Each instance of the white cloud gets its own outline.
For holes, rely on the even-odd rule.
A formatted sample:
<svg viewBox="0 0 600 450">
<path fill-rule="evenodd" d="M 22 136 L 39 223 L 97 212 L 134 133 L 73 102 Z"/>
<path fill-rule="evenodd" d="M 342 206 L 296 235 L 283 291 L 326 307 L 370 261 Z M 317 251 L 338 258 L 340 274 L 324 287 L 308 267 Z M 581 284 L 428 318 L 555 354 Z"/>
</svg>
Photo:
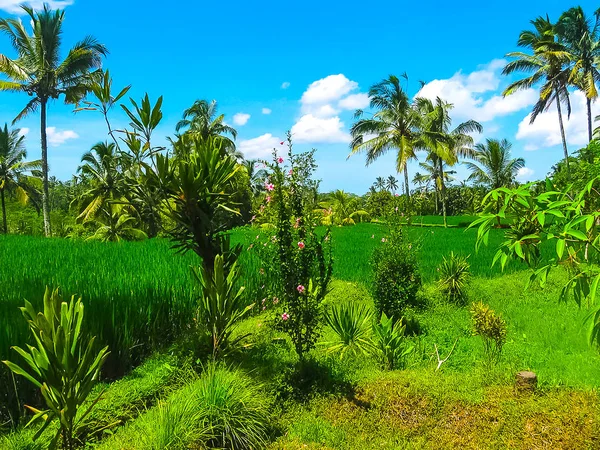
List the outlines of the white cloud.
<svg viewBox="0 0 600 450">
<path fill-rule="evenodd" d="M 288 81 L 284 82 L 283 82 L 281 86 L 281 89 L 286 89 L 290 87 L 290 82 L 286 82 Z"/>
<path fill-rule="evenodd" d="M 79 138 L 79 135 L 75 132 L 71 130 L 58 131 L 55 127 L 47 127 L 46 130 L 47 134 L 47 138 L 49 145 L 53 147 L 57 147 L 65 143 L 66 141 Z"/>
<path fill-rule="evenodd" d="M 19 5 L 25 4 L 35 9 L 42 9 L 45 2 L 52 9 L 62 9 L 74 3 L 74 0 L 32 0 L 28 1 L 18 0 L 0 0 L 0 9 L 6 11 L 10 13 L 19 14 L 24 14 L 24 12 Z"/>
<path fill-rule="evenodd" d="M 524 167 L 518 170 L 517 179 L 520 181 L 528 181 L 532 180 L 532 178 L 535 172 L 531 169 L 527 167 Z"/>
<path fill-rule="evenodd" d="M 272 110 L 268 108 L 262 108 L 262 114 L 267 115 L 271 114 L 272 112 Z"/>
<path fill-rule="evenodd" d="M 30 131 L 30 129 L 26 127 L 23 127 L 19 129 L 18 135 L 21 136 L 27 136 Z"/>
<path fill-rule="evenodd" d="M 348 110 L 352 110 L 366 108 L 370 103 L 368 94 L 364 93 L 360 93 L 356 94 L 351 94 L 339 101 L 338 106 L 343 109 Z"/>
<path fill-rule="evenodd" d="M 498 117 L 507 115 L 523 109 L 534 104 L 538 98 L 535 90 L 530 89 L 505 97 L 501 95 L 489 95 L 493 92 L 498 91 L 502 80 L 500 70 L 507 62 L 501 59 L 493 61 L 468 75 L 458 72 L 448 79 L 437 79 L 428 83 L 418 92 L 417 97 L 422 97 L 434 100 L 438 96 L 445 101 L 453 104 L 452 116 L 461 120 L 470 119 L 486 122 Z"/>
<path fill-rule="evenodd" d="M 233 117 L 233 122 L 235 125 L 242 126 L 246 124 L 250 118 L 250 114 L 244 113 L 236 113 Z"/>
<path fill-rule="evenodd" d="M 303 106 L 312 105 L 321 105 L 338 100 L 342 97 L 358 87 L 358 83 L 350 80 L 342 74 L 331 75 L 311 83 L 307 89 L 302 95 L 301 102 Z"/>
<path fill-rule="evenodd" d="M 350 135 L 345 131 L 344 124 L 339 117 L 322 118 L 313 116 L 312 114 L 306 114 L 300 118 L 298 122 L 292 127 L 291 131 L 295 141 L 299 143 L 348 143 L 351 139 Z"/>
<path fill-rule="evenodd" d="M 562 145 L 557 109 L 553 104 L 549 110 L 538 115 L 534 123 L 530 124 L 531 114 L 528 114 L 519 124 L 516 139 L 525 141 L 525 150 L 531 151 L 536 150 L 542 147 L 549 147 L 558 145 Z M 588 140 L 586 98 L 580 91 L 575 91 L 570 96 L 572 110 L 570 118 L 568 119 L 563 107 L 563 122 L 568 145 L 578 147 L 587 144 Z M 598 114 L 598 109 L 597 105 L 592 105 L 592 118 Z M 569 149 L 569 154 L 575 149 Z"/>
<path fill-rule="evenodd" d="M 249 140 L 243 140 L 237 145 L 237 149 L 242 152 L 246 159 L 266 159 L 270 157 L 273 150 L 281 147 L 281 139 L 278 138 L 269 133 L 263 135 Z"/>
</svg>

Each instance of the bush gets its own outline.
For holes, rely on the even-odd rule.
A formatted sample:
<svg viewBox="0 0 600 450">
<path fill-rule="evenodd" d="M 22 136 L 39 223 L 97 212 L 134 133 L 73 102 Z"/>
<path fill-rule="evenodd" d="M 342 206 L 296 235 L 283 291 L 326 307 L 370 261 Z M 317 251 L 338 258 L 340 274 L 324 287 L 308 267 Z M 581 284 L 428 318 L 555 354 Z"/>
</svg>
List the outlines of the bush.
<svg viewBox="0 0 600 450">
<path fill-rule="evenodd" d="M 450 301 L 459 302 L 463 302 L 466 298 L 466 291 L 470 278 L 470 266 L 468 262 L 468 257 L 457 255 L 451 252 L 448 258 L 444 257 L 442 262 L 438 269 L 439 275 L 438 286 L 443 295 Z"/>
<path fill-rule="evenodd" d="M 337 339 L 333 341 L 325 343 L 328 352 L 339 352 L 342 359 L 348 350 L 356 355 L 357 352 L 366 353 L 371 344 L 369 337 L 369 330 L 373 315 L 371 310 L 364 305 L 360 305 L 355 303 L 345 304 L 332 306 L 325 316 L 326 323 L 332 328 L 336 335 Z"/>
<path fill-rule="evenodd" d="M 380 322 L 373 327 L 374 341 L 374 352 L 386 370 L 394 370 L 404 368 L 406 364 L 406 359 L 412 352 L 414 348 L 408 341 L 405 334 L 406 329 L 401 320 L 394 321 L 394 317 L 387 317 L 384 312 L 381 317 Z"/>
<path fill-rule="evenodd" d="M 505 343 L 507 330 L 505 321 L 492 310 L 489 306 L 481 302 L 472 304 L 471 314 L 473 322 L 473 334 L 478 335 L 483 339 L 484 351 L 488 364 L 493 364 L 497 363 L 500 357 L 504 343 Z"/>
<path fill-rule="evenodd" d="M 384 313 L 389 317 L 399 318 L 403 316 L 405 307 L 417 306 L 418 302 L 417 293 L 422 284 L 414 247 L 404 239 L 403 231 L 399 227 L 393 230 L 389 239 L 383 239 L 381 245 L 374 250 L 371 261 L 373 277 L 372 293 L 379 315 Z"/>
</svg>

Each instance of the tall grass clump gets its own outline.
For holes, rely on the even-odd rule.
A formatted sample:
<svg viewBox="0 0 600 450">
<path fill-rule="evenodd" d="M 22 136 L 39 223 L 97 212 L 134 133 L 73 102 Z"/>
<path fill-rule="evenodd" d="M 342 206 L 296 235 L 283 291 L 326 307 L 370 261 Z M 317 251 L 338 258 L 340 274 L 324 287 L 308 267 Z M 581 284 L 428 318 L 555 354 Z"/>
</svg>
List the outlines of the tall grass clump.
<svg viewBox="0 0 600 450">
<path fill-rule="evenodd" d="M 448 257 L 443 257 L 442 262 L 438 268 L 439 275 L 438 286 L 443 295 L 449 300 L 458 303 L 462 303 L 466 298 L 466 292 L 470 279 L 470 266 L 467 257 L 455 254 L 452 250 Z"/>
</svg>

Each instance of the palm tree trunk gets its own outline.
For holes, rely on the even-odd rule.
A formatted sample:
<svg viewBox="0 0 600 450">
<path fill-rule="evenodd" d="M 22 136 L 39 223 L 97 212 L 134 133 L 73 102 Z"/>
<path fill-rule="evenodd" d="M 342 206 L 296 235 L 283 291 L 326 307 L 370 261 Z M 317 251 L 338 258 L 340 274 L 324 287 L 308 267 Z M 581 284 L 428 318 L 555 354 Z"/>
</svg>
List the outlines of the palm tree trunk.
<svg viewBox="0 0 600 450">
<path fill-rule="evenodd" d="M 48 174 L 49 170 L 48 165 L 48 159 L 47 136 L 46 128 L 47 124 L 46 112 L 47 106 L 47 99 L 41 99 L 41 136 L 42 158 L 43 189 L 42 204 L 45 236 L 48 237 L 51 235 L 49 199 L 49 191 Z"/>
<path fill-rule="evenodd" d="M 589 142 L 593 141 L 592 140 L 593 135 L 592 130 L 592 121 L 591 104 L 591 100 L 590 98 L 586 98 L 587 110 L 588 128 L 588 132 Z"/>
<path fill-rule="evenodd" d="M 562 116 L 562 111 L 560 101 L 560 97 L 557 91 L 556 99 L 559 122 L 562 141 L 565 159 L 567 169 L 567 173 L 570 174 L 570 171 L 568 157 L 568 150 L 566 141 L 566 137 L 564 127 Z"/>
<path fill-rule="evenodd" d="M 446 196 L 446 189 L 444 179 L 443 167 L 443 163 L 441 158 L 439 158 L 439 172 L 441 188 L 441 197 L 443 216 L 444 227 L 447 227 L 447 217 Z"/>
<path fill-rule="evenodd" d="M 404 168 L 405 187 L 405 191 L 407 198 L 407 200 L 410 200 L 410 196 L 409 179 L 408 174 L 407 165 L 405 165 Z"/>
<path fill-rule="evenodd" d="M 3 223 L 3 230 L 4 234 L 8 234 L 7 223 L 6 209 L 5 202 L 5 198 L 4 189 L 0 189 L 0 197 L 2 209 Z"/>
</svg>

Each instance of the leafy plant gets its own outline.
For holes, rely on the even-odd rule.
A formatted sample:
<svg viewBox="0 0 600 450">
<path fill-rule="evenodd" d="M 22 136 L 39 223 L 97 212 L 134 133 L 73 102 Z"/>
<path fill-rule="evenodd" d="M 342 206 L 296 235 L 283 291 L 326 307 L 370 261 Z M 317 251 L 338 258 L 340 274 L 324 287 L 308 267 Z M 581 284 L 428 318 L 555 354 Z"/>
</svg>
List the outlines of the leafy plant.
<svg viewBox="0 0 600 450">
<path fill-rule="evenodd" d="M 374 251 L 371 258 L 371 265 L 373 273 L 372 290 L 376 307 L 379 314 L 384 313 L 391 317 L 403 317 L 404 308 L 418 304 L 417 293 L 421 285 L 421 279 L 418 268 L 418 264 L 413 246 L 405 240 L 402 229 L 398 226 L 394 226 L 389 238 L 383 238 L 381 244 Z"/>
<path fill-rule="evenodd" d="M 466 292 L 470 279 L 470 265 L 467 258 L 461 255 L 457 255 L 452 252 L 447 258 L 444 256 L 442 262 L 438 268 L 439 275 L 438 286 L 441 292 L 450 300 L 456 302 L 462 302 L 466 297 Z"/>
<path fill-rule="evenodd" d="M 506 338 L 507 329 L 506 328 L 506 322 L 492 310 L 489 306 L 481 302 L 477 303 L 473 303 L 470 313 L 471 313 L 473 324 L 473 334 L 481 337 L 483 341 L 484 351 L 489 364 L 497 363 L 500 357 Z"/>
<path fill-rule="evenodd" d="M 213 270 L 206 270 L 205 266 L 194 272 L 201 286 L 201 295 L 198 310 L 198 321 L 203 324 L 211 335 L 213 355 L 217 354 L 245 337 L 245 336 L 238 337 L 234 342 L 230 342 L 231 335 L 237 324 L 252 308 L 254 304 L 248 305 L 244 293 L 244 287 L 236 288 L 240 275 L 237 261 L 233 263 L 227 272 L 224 266 L 224 259 L 223 255 L 217 255 L 214 261 Z"/>
<path fill-rule="evenodd" d="M 353 353 L 359 352 L 364 353 L 368 352 L 371 346 L 370 333 L 370 327 L 373 315 L 370 309 L 364 305 L 353 303 L 332 306 L 325 315 L 325 321 L 333 330 L 336 334 L 338 340 L 325 343 L 328 352 L 339 352 L 342 359 L 348 350 Z"/>
<path fill-rule="evenodd" d="M 86 399 L 98 380 L 102 366 L 108 355 L 108 346 L 98 351 L 94 347 L 95 338 L 85 339 L 82 328 L 84 309 L 81 299 L 75 300 L 74 295 L 69 303 L 63 302 L 57 290 L 52 291 L 47 288 L 44 297 L 44 312 L 37 313 L 28 300 L 20 310 L 27 321 L 36 346 L 28 345 L 28 352 L 19 347 L 12 347 L 26 362 L 28 370 L 10 361 L 3 361 L 14 373 L 24 377 L 38 387 L 47 407 L 44 411 L 28 406 L 35 414 L 30 423 L 41 421 L 43 425 L 35 435 L 34 439 L 38 438 L 53 420 L 59 419 L 60 428 L 51 442 L 51 447 L 55 448 L 61 436 L 64 449 L 71 450 L 75 445 L 74 433 L 78 424 L 89 414 L 96 402 L 92 402 L 84 413 L 78 415 L 78 409 Z"/>
<path fill-rule="evenodd" d="M 414 347 L 407 339 L 405 333 L 406 328 L 401 319 L 395 321 L 393 317 L 389 317 L 383 313 L 379 322 L 373 326 L 374 344 L 373 352 L 386 370 L 394 370 L 404 368 L 406 363 L 406 359 L 412 352 Z"/>
</svg>

